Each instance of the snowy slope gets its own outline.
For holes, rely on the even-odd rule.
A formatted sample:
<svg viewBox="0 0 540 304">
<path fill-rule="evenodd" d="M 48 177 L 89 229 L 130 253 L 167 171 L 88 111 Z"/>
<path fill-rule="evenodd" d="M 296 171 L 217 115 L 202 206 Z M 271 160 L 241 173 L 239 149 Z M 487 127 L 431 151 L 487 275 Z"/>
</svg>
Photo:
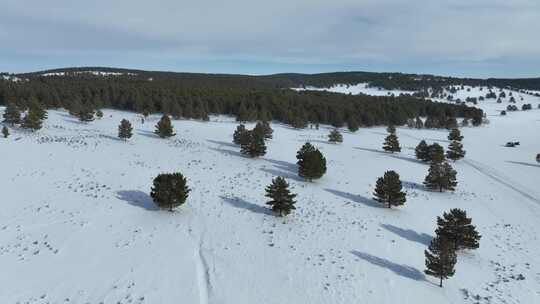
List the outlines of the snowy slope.
<svg viewBox="0 0 540 304">
<path fill-rule="evenodd" d="M 337 93 L 351 94 L 355 95 L 359 94 L 363 94 L 375 96 L 384 96 L 393 95 L 397 96 L 400 94 L 409 94 L 414 93 L 410 91 L 398 90 L 388 90 L 380 88 L 370 86 L 366 83 L 358 83 L 360 84 L 353 85 L 337 84 L 331 87 L 327 88 L 323 88 L 308 86 L 304 88 L 293 88 L 294 90 L 303 91 L 301 90 L 321 91 L 325 91 Z"/>
<path fill-rule="evenodd" d="M 432 193 L 421 187 L 428 166 L 414 160 L 414 148 L 421 138 L 447 146 L 446 131 L 397 128 L 403 151 L 394 155 L 381 152 L 381 145 L 386 133 L 384 128 L 361 129 L 354 134 L 344 131 L 344 143 L 339 145 L 325 143 L 329 128 L 298 130 L 274 123 L 274 139 L 269 141 L 267 156 L 255 160 L 242 157 L 231 142 L 236 123 L 228 117 L 213 117 L 211 122 L 173 121 L 177 135 L 169 140 L 159 139 L 151 133 L 159 116 L 151 116 L 143 125 L 137 114 L 107 110 L 103 119 L 86 124 L 79 122 L 63 111 L 50 111 L 44 129 L 32 134 L 14 129 L 8 139 L 0 138 L 2 161 L 0 174 L 3 196 L 0 218 L 0 303 L 367 303 L 411 303 L 537 303 L 540 298 L 540 246 L 538 222 L 540 215 L 540 165 L 533 160 L 540 151 L 538 97 L 525 96 L 535 109 L 502 117 L 495 114 L 496 104 L 483 103 L 491 123 L 482 127 L 462 129 L 467 158 L 454 164 L 460 181 L 456 193 Z M 439 289 L 436 279 L 424 276 L 424 251 L 435 229 L 435 217 L 454 207 L 466 209 L 483 236 L 479 250 L 460 253 L 455 275 Z M 158 173 L 181 170 L 193 190 L 186 204 L 173 213 L 156 210 L 148 194 L 152 180 Z M 273 216 L 265 206 L 264 188 L 277 174 L 286 177 L 298 194 L 297 210 L 285 219 Z M 376 179 L 391 168 L 400 174 L 409 195 L 405 206 L 390 210 L 383 208 L 370 199 Z M 314 183 L 304 182 L 296 176 L 295 153 L 307 139 L 320 148 L 328 160 L 328 174 Z M 134 137 L 127 142 L 116 139 L 117 125 L 123 117 L 134 123 Z M 522 141 L 516 149 L 501 147 L 508 140 Z M 517 274 L 523 274 L 526 280 L 516 280 Z"/>
</svg>

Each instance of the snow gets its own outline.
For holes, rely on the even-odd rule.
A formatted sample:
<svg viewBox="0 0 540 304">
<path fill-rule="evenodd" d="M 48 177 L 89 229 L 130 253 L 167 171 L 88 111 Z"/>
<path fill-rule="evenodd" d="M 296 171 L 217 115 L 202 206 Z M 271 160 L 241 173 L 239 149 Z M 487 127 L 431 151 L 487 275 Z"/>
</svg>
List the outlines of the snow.
<svg viewBox="0 0 540 304">
<path fill-rule="evenodd" d="M 388 90 L 381 88 L 376 87 L 372 87 L 366 83 L 358 83 L 360 84 L 352 85 L 338 84 L 328 88 L 322 88 L 310 86 L 303 88 L 293 88 L 294 90 L 303 91 L 301 90 L 321 91 L 325 91 L 337 93 L 353 94 L 354 95 L 363 94 L 375 96 L 386 96 L 393 95 L 397 96 L 401 94 L 409 94 L 413 93 L 412 91 L 396 90 Z"/>
<path fill-rule="evenodd" d="M 22 79 L 12 75 L 1 75 L 3 79 L 8 81 L 17 82 L 21 81 Z"/>
<path fill-rule="evenodd" d="M 9 138 L 0 140 L 3 159 L 0 174 L 3 196 L 0 218 L 0 303 L 358 303 L 442 303 L 537 303 L 540 296 L 540 246 L 538 220 L 540 216 L 540 165 L 533 160 L 539 151 L 540 98 L 524 94 L 525 102 L 533 103 L 533 110 L 513 112 L 499 117 L 497 110 L 507 105 L 488 101 L 478 104 L 487 111 L 490 124 L 462 129 L 467 158 L 452 164 L 457 171 L 459 184 L 455 193 L 437 193 L 424 190 L 422 183 L 428 168 L 414 159 L 414 148 L 421 139 L 447 146 L 447 131 L 396 128 L 403 150 L 397 154 L 383 153 L 380 148 L 387 131 L 383 128 L 363 128 L 353 134 L 344 130 L 344 144 L 330 144 L 325 141 L 330 128 L 296 130 L 274 123 L 274 138 L 268 142 L 268 154 L 259 159 L 244 158 L 231 142 L 236 124 L 232 118 L 219 116 L 206 123 L 192 120 L 173 120 L 177 135 L 170 139 L 160 139 L 151 132 L 160 115 L 150 116 L 143 125 L 138 114 L 105 109 L 103 118 L 90 123 L 81 123 L 62 110 L 51 110 L 42 130 L 34 133 L 13 129 Z M 444 282 L 444 288 L 439 288 L 437 279 L 424 275 L 424 251 L 434 232 L 436 215 L 455 207 L 465 209 L 482 236 L 478 250 L 459 253 L 455 276 Z M 155 209 L 149 194 L 152 180 L 158 173 L 180 171 L 185 175 L 192 190 L 187 203 L 172 213 Z M 297 210 L 285 218 L 274 217 L 265 205 L 264 189 L 276 175 L 285 176 L 298 196 Z M 400 174 L 408 195 L 405 206 L 389 210 L 381 207 L 371 199 L 376 179 L 391 168 Z M 322 179 L 311 183 L 299 179 L 296 174 L 295 155 L 299 147 L 308 140 L 320 148 L 328 161 L 328 172 Z M 116 138 L 117 126 L 122 118 L 128 118 L 134 126 L 134 137 L 126 142 Z M 517 148 L 506 148 L 501 145 L 510 140 L 522 142 Z"/>
</svg>

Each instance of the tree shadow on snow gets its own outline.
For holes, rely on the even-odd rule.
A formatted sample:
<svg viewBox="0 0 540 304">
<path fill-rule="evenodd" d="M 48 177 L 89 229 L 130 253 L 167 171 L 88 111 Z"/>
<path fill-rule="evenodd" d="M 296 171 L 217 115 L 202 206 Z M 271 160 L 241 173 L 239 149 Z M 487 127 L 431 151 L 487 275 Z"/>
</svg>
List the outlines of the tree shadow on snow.
<svg viewBox="0 0 540 304">
<path fill-rule="evenodd" d="M 414 182 L 408 181 L 402 181 L 402 186 L 407 189 L 419 190 L 424 191 L 429 191 L 427 192 L 431 191 L 425 187 L 425 185 Z"/>
<path fill-rule="evenodd" d="M 160 210 L 154 203 L 151 197 L 147 193 L 137 190 L 124 190 L 122 191 L 118 191 L 116 197 L 121 200 L 125 201 L 131 205 L 145 209 L 151 211 L 155 211 Z"/>
<path fill-rule="evenodd" d="M 417 164 L 424 164 L 423 162 L 413 157 L 401 155 L 397 153 L 393 153 L 387 152 L 383 150 L 371 149 L 372 148 L 355 147 L 355 149 L 356 149 L 369 152 L 382 154 L 393 158 L 410 162 Z"/>
<path fill-rule="evenodd" d="M 424 281 L 426 280 L 425 276 L 422 272 L 415 268 L 407 265 L 398 264 L 382 258 L 365 253 L 358 251 L 354 250 L 350 252 L 357 257 L 372 264 L 380 267 L 385 268 L 393 272 L 398 275 L 411 279 L 418 281 Z"/>
<path fill-rule="evenodd" d="M 236 196 L 232 197 L 220 196 L 220 197 L 223 201 L 236 208 L 243 209 L 250 211 L 254 213 L 269 215 L 271 215 L 272 211 L 268 208 L 255 204 L 249 202 Z"/>
<path fill-rule="evenodd" d="M 148 137 L 153 138 L 159 138 L 159 136 L 153 132 L 151 131 L 140 129 L 138 129 L 136 130 L 137 134 Z"/>
<path fill-rule="evenodd" d="M 214 140 L 207 140 L 208 142 L 222 146 L 225 146 L 235 148 L 239 148 L 239 146 L 233 143 L 226 142 L 222 141 Z"/>
<path fill-rule="evenodd" d="M 298 168 L 297 164 L 288 162 L 286 161 L 275 160 L 273 159 L 264 158 L 264 160 L 271 163 L 278 169 L 279 169 L 291 172 L 296 174 L 298 172 Z"/>
<path fill-rule="evenodd" d="M 538 164 L 529 163 L 516 161 L 505 161 L 508 163 L 516 164 L 526 166 L 535 167 L 540 168 L 540 165 Z"/>
<path fill-rule="evenodd" d="M 405 239 L 410 241 L 419 243 L 423 245 L 428 246 L 432 240 L 432 236 L 424 233 L 419 233 L 413 230 L 409 229 L 405 229 L 395 226 L 388 224 L 381 224 L 380 226 L 385 229 Z"/>
<path fill-rule="evenodd" d="M 356 203 L 360 203 L 366 205 L 370 207 L 378 208 L 382 208 L 385 207 L 381 204 L 370 198 L 369 198 L 359 195 L 332 189 L 323 189 L 326 191 L 335 195 L 346 199 L 352 201 Z"/>
<path fill-rule="evenodd" d="M 210 149 L 223 154 L 226 155 L 239 157 L 243 158 L 247 158 L 248 157 L 244 155 L 240 152 L 239 151 L 235 151 L 227 149 L 217 148 L 212 147 L 208 148 Z"/>
<path fill-rule="evenodd" d="M 305 182 L 306 180 L 300 177 L 295 173 L 290 172 L 282 170 L 275 170 L 277 169 L 263 167 L 260 170 L 271 175 L 276 177 L 279 176 L 284 177 L 282 178 L 294 180 L 300 182 Z"/>
</svg>

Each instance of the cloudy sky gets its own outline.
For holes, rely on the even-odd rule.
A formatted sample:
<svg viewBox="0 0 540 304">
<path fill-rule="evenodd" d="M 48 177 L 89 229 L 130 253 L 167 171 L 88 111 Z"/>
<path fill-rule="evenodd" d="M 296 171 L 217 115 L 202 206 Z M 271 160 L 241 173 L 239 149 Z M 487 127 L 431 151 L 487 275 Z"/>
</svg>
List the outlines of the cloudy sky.
<svg viewBox="0 0 540 304">
<path fill-rule="evenodd" d="M 19 72 L 71 66 L 108 66 L 159 70 L 261 74 L 284 72 L 317 72 L 351 70 L 413 72 L 476 77 L 525 77 L 540 76 L 540 0 L 274 0 L 270 1 L 250 0 L 99 0 L 85 1 L 63 0 L 0 0 L 0 71 Z"/>
</svg>

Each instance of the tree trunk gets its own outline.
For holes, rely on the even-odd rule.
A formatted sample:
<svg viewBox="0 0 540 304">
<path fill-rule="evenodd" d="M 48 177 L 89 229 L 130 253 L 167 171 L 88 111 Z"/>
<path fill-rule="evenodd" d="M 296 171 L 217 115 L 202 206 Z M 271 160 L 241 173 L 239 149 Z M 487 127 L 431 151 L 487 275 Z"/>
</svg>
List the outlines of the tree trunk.
<svg viewBox="0 0 540 304">
<path fill-rule="evenodd" d="M 442 276 L 440 278 L 440 282 L 439 287 L 443 288 L 441 287 L 443 287 L 442 282 L 443 281 Z"/>
</svg>

